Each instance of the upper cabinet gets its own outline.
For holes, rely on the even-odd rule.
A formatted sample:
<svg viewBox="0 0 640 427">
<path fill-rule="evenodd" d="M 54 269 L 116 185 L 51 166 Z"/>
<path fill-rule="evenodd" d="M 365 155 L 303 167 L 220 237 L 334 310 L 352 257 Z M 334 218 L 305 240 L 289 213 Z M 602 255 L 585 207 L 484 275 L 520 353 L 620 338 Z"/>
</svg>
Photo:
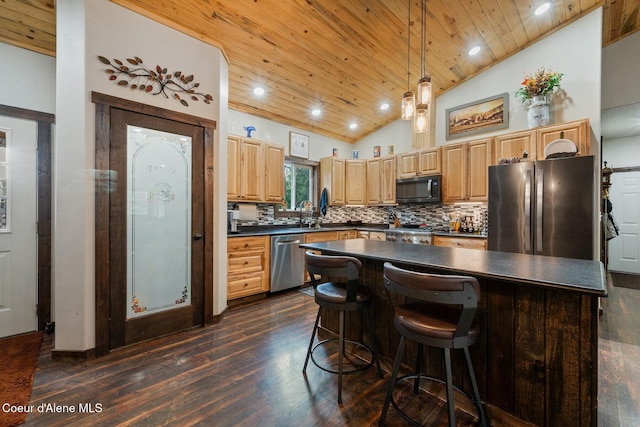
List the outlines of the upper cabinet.
<svg viewBox="0 0 640 427">
<path fill-rule="evenodd" d="M 228 182 L 227 199 L 231 201 L 278 202 L 283 201 L 284 191 L 284 147 L 278 145 L 265 143 L 258 140 L 229 135 L 228 140 Z"/>
<path fill-rule="evenodd" d="M 564 123 L 543 127 L 536 130 L 537 147 L 538 159 L 544 159 L 544 150 L 548 144 L 557 139 L 567 139 L 572 141 L 577 145 L 578 151 L 578 155 L 583 156 L 590 154 L 590 125 L 588 119 Z"/>
<path fill-rule="evenodd" d="M 525 151 L 528 155 L 528 160 L 532 161 L 536 159 L 536 137 L 535 130 L 530 130 L 519 132 L 495 136 L 493 143 L 493 154 L 492 164 L 498 164 L 499 159 L 523 158 Z"/>
<path fill-rule="evenodd" d="M 345 205 L 364 205 L 366 196 L 367 166 L 366 160 L 345 160 Z"/>
<path fill-rule="evenodd" d="M 491 161 L 491 138 L 486 138 L 465 143 L 442 146 L 443 163 L 442 167 L 443 177 L 443 203 L 476 201 L 482 202 L 487 200 L 488 192 L 488 167 Z"/>
<path fill-rule="evenodd" d="M 320 181 L 322 188 L 327 188 L 329 205 L 345 205 L 345 160 L 334 157 L 325 157 L 320 159 Z"/>
<path fill-rule="evenodd" d="M 378 205 L 395 204 L 396 158 L 393 156 L 387 156 L 367 160 L 366 181 L 366 203 L 369 205 Z"/>
<path fill-rule="evenodd" d="M 396 156 L 397 162 L 397 178 L 404 178 L 413 177 L 419 175 L 436 175 L 442 173 L 441 162 L 441 147 L 432 148 L 405 153 L 401 153 Z"/>
<path fill-rule="evenodd" d="M 283 146 L 271 144 L 265 144 L 264 148 L 265 156 L 265 201 L 274 202 L 282 202 L 284 199 L 284 165 L 285 155 Z"/>
</svg>

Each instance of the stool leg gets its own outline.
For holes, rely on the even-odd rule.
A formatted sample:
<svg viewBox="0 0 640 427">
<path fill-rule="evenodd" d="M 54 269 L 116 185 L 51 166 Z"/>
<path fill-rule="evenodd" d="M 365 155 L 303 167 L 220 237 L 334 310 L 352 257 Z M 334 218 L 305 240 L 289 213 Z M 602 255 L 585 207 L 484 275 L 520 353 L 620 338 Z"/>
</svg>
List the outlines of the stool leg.
<svg viewBox="0 0 640 427">
<path fill-rule="evenodd" d="M 474 398 L 478 411 L 479 421 L 479 425 L 483 427 L 487 427 L 487 422 L 483 408 L 483 405 L 481 400 L 473 367 L 471 361 L 470 355 L 468 347 L 464 347 L 465 356 L 469 374 L 474 394 Z"/>
<path fill-rule="evenodd" d="M 418 342 L 418 350 L 416 359 L 415 372 L 416 377 L 414 380 L 414 385 L 413 390 L 414 394 L 418 394 L 419 390 L 420 380 L 420 375 L 422 371 L 421 366 L 422 368 L 423 352 L 423 344 Z"/>
<path fill-rule="evenodd" d="M 340 312 L 339 319 L 340 324 L 339 327 L 339 357 L 338 376 L 339 374 L 338 383 L 338 403 L 342 403 L 342 387 L 343 365 L 343 361 L 345 348 L 344 343 L 344 335 L 345 317 L 345 313 L 342 309 Z"/>
<path fill-rule="evenodd" d="M 451 357 L 449 348 L 443 348 L 445 358 L 446 378 L 446 389 L 448 410 L 449 422 L 449 427 L 455 427 L 456 423 L 455 418 L 455 406 L 453 390 L 452 380 Z"/>
<path fill-rule="evenodd" d="M 318 311 L 314 325 L 311 338 L 308 349 L 303 369 L 303 373 L 306 373 L 306 370 L 311 353 L 314 340 L 317 330 L 320 317 L 321 310 L 319 307 Z"/>
<path fill-rule="evenodd" d="M 405 344 L 405 337 L 402 335 L 399 343 L 394 364 L 386 394 L 384 403 L 383 408 L 379 422 L 379 426 L 384 426 L 388 410 L 396 380 L 401 360 L 404 354 Z"/>
</svg>

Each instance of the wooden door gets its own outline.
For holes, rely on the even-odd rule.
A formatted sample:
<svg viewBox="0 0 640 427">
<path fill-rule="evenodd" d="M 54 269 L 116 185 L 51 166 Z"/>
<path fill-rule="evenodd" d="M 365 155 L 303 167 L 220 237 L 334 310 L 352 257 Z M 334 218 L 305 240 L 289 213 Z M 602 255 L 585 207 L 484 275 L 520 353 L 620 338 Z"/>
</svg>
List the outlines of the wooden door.
<svg viewBox="0 0 640 427">
<path fill-rule="evenodd" d="M 419 152 L 419 168 L 418 173 L 421 175 L 435 175 L 440 174 L 442 170 L 441 165 L 441 146 L 436 148 L 426 149 Z"/>
<path fill-rule="evenodd" d="M 264 153 L 265 151 L 265 201 L 276 202 L 282 202 L 284 199 L 284 162 L 285 158 L 283 146 L 271 144 L 264 144 L 265 146 Z"/>
<path fill-rule="evenodd" d="M 117 177 L 108 207 L 111 219 L 109 231 L 110 330 L 109 349 L 116 348 L 203 324 L 204 314 L 204 232 L 205 228 L 204 219 L 204 128 L 197 126 L 114 108 L 111 114 L 111 138 L 109 154 L 110 167 Z"/>
<path fill-rule="evenodd" d="M 584 156 L 590 154 L 590 132 L 589 119 L 563 123 L 555 125 L 547 126 L 543 128 L 537 129 L 537 156 L 539 160 L 545 159 L 544 150 L 548 144 L 557 139 L 568 139 L 574 142 L 578 149 L 578 155 Z"/>
<path fill-rule="evenodd" d="M 513 157 L 522 158 L 525 151 L 528 155 L 528 161 L 536 160 L 536 145 L 535 140 L 536 136 L 535 131 L 525 131 L 503 135 L 494 136 L 493 159 L 492 164 L 498 164 L 499 159 L 508 159 Z"/>
<path fill-rule="evenodd" d="M 381 203 L 381 192 L 382 190 L 381 185 L 382 163 L 382 159 L 378 158 L 376 159 L 371 159 L 367 160 L 366 174 L 367 178 L 366 185 L 366 203 L 370 205 L 375 205 Z"/>
<path fill-rule="evenodd" d="M 396 204 L 396 162 L 394 156 L 389 156 L 382 159 L 382 168 L 380 178 L 380 195 L 382 204 Z M 369 180 L 368 174 L 366 179 Z"/>
<path fill-rule="evenodd" d="M 240 152 L 241 138 L 233 136 L 229 136 L 227 142 L 228 140 L 228 177 L 227 200 L 239 200 L 241 192 L 240 179 L 241 181 L 240 164 L 241 153 Z"/>
<path fill-rule="evenodd" d="M 418 151 L 403 153 L 396 155 L 397 163 L 397 174 L 398 178 L 406 178 L 416 176 L 418 173 Z"/>
<path fill-rule="evenodd" d="M 445 202 L 464 201 L 467 196 L 467 181 L 466 177 L 467 165 L 467 148 L 466 144 L 442 146 L 443 160 L 443 199 Z"/>
<path fill-rule="evenodd" d="M 469 201 L 488 201 L 488 168 L 491 162 L 491 137 L 486 139 L 478 140 L 468 143 L 468 170 L 467 174 L 468 184 L 468 192 L 467 197 Z"/>
<path fill-rule="evenodd" d="M 345 204 L 350 205 L 364 205 L 366 196 L 366 181 L 367 177 L 366 172 L 366 161 L 362 160 L 346 160 L 345 165 Z"/>
<path fill-rule="evenodd" d="M 264 166 L 263 157 L 262 145 L 259 141 L 247 139 L 242 139 L 240 148 L 241 156 L 240 171 L 241 175 L 241 200 L 263 200 L 263 189 L 264 183 L 263 170 Z"/>
</svg>

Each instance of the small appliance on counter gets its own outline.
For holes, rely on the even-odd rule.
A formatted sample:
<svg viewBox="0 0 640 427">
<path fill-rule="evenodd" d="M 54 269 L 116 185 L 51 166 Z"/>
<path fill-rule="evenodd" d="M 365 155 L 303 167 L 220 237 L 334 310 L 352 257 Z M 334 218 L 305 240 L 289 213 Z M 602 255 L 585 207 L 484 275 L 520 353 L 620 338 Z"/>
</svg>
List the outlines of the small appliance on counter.
<svg viewBox="0 0 640 427">
<path fill-rule="evenodd" d="M 228 233 L 238 233 L 238 222 L 240 214 L 239 210 L 228 210 L 227 212 L 228 226 Z"/>
</svg>

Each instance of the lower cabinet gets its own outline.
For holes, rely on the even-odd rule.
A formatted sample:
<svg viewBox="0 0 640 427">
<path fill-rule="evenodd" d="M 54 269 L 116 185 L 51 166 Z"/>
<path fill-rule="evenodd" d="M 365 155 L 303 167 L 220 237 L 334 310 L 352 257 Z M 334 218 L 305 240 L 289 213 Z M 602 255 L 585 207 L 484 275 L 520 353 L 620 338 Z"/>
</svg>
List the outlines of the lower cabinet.
<svg viewBox="0 0 640 427">
<path fill-rule="evenodd" d="M 384 241 L 386 240 L 386 236 L 385 232 L 379 232 L 373 231 L 369 233 L 369 240 L 375 240 Z"/>
<path fill-rule="evenodd" d="M 432 245 L 437 246 L 452 247 L 474 249 L 487 250 L 487 239 L 478 237 L 445 236 L 433 235 Z"/>
<path fill-rule="evenodd" d="M 269 289 L 270 236 L 250 236 L 246 237 L 231 237 L 227 239 L 227 299 L 230 300 L 270 291 Z"/>
</svg>

